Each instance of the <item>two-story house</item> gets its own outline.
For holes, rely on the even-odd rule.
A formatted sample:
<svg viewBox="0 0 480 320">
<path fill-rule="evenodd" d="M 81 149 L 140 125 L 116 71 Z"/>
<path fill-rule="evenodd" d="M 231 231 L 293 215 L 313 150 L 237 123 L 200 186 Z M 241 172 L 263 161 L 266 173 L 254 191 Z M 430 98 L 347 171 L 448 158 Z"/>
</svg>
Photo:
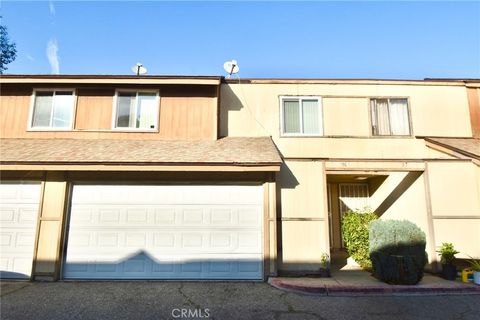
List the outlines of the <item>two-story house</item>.
<svg viewBox="0 0 480 320">
<path fill-rule="evenodd" d="M 261 280 L 271 275 L 293 273 L 303 274 L 318 271 L 323 253 L 342 258 L 341 217 L 348 209 L 369 207 L 383 219 L 408 219 L 420 226 L 427 234 L 427 250 L 432 267 L 437 259 L 435 248 L 443 241 L 453 242 L 464 255 L 480 256 L 480 81 L 438 80 L 412 81 L 348 80 L 292 80 L 270 79 L 226 80 L 220 77 L 138 76 L 49 76 L 5 75 L 0 78 L 1 251 L 0 268 L 2 278 L 63 279 L 238 279 Z"/>
</svg>

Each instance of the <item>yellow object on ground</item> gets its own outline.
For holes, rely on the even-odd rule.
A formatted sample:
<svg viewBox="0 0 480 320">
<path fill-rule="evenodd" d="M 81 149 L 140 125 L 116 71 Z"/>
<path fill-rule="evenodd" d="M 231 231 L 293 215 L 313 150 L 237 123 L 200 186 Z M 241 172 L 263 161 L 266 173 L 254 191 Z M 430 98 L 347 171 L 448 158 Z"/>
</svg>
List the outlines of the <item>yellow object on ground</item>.
<svg viewBox="0 0 480 320">
<path fill-rule="evenodd" d="M 462 282 L 466 283 L 471 282 L 473 282 L 473 270 L 468 268 L 462 270 Z"/>
</svg>

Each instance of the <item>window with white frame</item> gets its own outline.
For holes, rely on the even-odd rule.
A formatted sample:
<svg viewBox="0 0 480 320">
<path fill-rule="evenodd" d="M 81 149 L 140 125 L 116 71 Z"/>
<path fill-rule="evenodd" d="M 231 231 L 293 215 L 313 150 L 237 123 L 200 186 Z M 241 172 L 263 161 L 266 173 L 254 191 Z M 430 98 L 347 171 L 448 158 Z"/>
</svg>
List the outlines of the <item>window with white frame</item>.
<svg viewBox="0 0 480 320">
<path fill-rule="evenodd" d="M 323 129 L 321 103 L 321 97 L 310 97 L 281 97 L 281 119 L 282 135 L 322 135 Z"/>
<path fill-rule="evenodd" d="M 63 130 L 72 128 L 74 110 L 75 98 L 73 90 L 36 90 L 34 93 L 33 106 L 30 123 L 30 128 L 35 129 L 58 129 Z"/>
<path fill-rule="evenodd" d="M 387 136 L 407 136 L 411 134 L 410 122 L 409 117 L 408 102 L 406 98 L 380 98 L 376 99 L 371 99 L 372 134 L 380 136 L 384 135 Z"/>
<path fill-rule="evenodd" d="M 158 92 L 154 91 L 142 92 L 144 91 L 118 91 L 116 97 L 116 109 L 114 123 L 114 128 L 123 129 L 153 130 L 157 129 L 159 104 Z"/>
</svg>

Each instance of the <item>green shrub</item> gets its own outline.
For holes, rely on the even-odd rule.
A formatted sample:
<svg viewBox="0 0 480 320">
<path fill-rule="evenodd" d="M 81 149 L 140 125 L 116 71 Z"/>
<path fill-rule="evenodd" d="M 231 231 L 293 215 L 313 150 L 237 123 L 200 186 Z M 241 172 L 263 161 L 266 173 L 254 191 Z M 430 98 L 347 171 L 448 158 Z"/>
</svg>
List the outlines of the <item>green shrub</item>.
<svg viewBox="0 0 480 320">
<path fill-rule="evenodd" d="M 475 259 L 470 256 L 469 256 L 471 260 L 468 260 L 469 264 L 470 262 L 471 268 L 472 270 L 476 272 L 480 272 L 480 259 Z"/>
<path fill-rule="evenodd" d="M 416 284 L 422 279 L 425 266 L 427 262 L 427 255 L 425 251 L 426 242 L 425 237 L 425 233 L 413 223 L 409 221 L 387 220 L 379 220 L 370 222 L 369 232 L 370 254 L 374 276 L 385 282 L 393 284 Z"/>
<path fill-rule="evenodd" d="M 455 254 L 460 253 L 454 247 L 452 243 L 442 243 L 442 245 L 439 250 L 436 251 L 441 254 L 441 263 L 444 264 L 452 264 L 455 258 Z"/>
<path fill-rule="evenodd" d="M 346 248 L 349 254 L 363 269 L 371 269 L 371 262 L 369 256 L 369 239 L 368 226 L 370 222 L 378 218 L 374 212 L 366 211 L 347 211 L 344 215 L 342 221 L 342 237 Z"/>
</svg>

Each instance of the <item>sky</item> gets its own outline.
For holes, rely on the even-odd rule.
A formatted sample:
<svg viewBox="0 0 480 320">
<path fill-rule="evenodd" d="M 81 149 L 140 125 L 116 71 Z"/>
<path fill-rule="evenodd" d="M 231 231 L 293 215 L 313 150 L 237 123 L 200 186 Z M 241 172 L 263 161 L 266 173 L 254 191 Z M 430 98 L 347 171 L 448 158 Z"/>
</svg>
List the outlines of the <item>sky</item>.
<svg viewBox="0 0 480 320">
<path fill-rule="evenodd" d="M 480 1 L 457 2 L 390 2 L 382 1 L 368 2 L 316 1 L 302 2 L 252 1 L 208 2 L 173 2 L 153 1 L 143 2 L 111 1 L 106 2 L 86 1 L 46 1 L 24 2 L 2 0 L 0 6 L 1 24 L 7 26 L 10 37 L 17 45 L 17 59 L 9 65 L 5 73 L 22 74 L 132 74 L 131 67 L 139 61 L 147 68 L 149 75 L 224 75 L 223 62 L 236 58 L 240 69 L 238 74 L 239 78 L 369 78 L 392 79 L 455 78 L 480 78 Z"/>
</svg>

